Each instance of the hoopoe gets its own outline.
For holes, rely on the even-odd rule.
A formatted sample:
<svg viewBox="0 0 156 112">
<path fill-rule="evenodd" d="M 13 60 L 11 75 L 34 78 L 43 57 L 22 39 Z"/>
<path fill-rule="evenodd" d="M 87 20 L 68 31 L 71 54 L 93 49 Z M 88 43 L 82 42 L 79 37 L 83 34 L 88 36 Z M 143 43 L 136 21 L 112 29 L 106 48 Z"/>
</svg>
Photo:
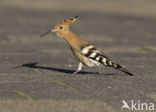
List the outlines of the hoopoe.
<svg viewBox="0 0 156 112">
<path fill-rule="evenodd" d="M 66 40 L 71 49 L 73 53 L 79 61 L 78 69 L 72 74 L 74 75 L 81 71 L 81 70 L 84 64 L 90 67 L 97 66 L 99 70 L 99 74 L 100 74 L 100 70 L 99 65 L 102 64 L 105 66 L 110 67 L 112 67 L 121 71 L 129 75 L 134 75 L 120 65 L 111 61 L 111 59 L 110 59 L 104 55 L 101 51 L 97 50 L 94 46 L 90 44 L 86 41 L 84 40 L 80 37 L 70 31 L 69 26 L 69 25 L 74 23 L 77 20 L 78 16 L 73 17 L 75 18 L 65 20 L 61 22 L 54 27 L 54 29 L 50 30 L 47 32 L 41 35 L 40 37 L 42 37 L 47 34 L 51 32 L 56 32 L 56 34 L 60 37 L 61 37 Z"/>
</svg>

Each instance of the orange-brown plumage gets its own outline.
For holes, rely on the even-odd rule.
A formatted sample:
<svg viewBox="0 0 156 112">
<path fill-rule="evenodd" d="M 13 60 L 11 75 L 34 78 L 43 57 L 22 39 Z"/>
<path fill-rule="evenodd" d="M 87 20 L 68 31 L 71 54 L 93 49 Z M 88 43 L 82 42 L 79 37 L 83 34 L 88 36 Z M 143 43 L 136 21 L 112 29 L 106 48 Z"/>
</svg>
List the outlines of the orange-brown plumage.
<svg viewBox="0 0 156 112">
<path fill-rule="evenodd" d="M 78 16 L 75 16 L 74 18 L 66 20 L 62 22 L 61 22 L 54 27 L 54 29 L 49 31 L 45 33 L 40 36 L 41 37 L 47 34 L 48 33 L 52 32 L 56 32 L 58 36 L 59 36 L 65 39 L 70 47 L 73 53 L 77 58 L 80 62 L 77 71 L 72 74 L 77 74 L 82 68 L 83 65 L 86 65 L 90 67 L 94 66 L 98 66 L 99 69 L 99 64 L 102 64 L 109 67 L 113 67 L 113 68 L 121 70 L 121 71 L 126 73 L 130 75 L 134 75 L 128 71 L 121 66 L 121 65 L 114 63 L 107 57 L 101 52 L 94 47 L 94 46 L 90 44 L 86 41 L 84 40 L 80 37 L 70 31 L 69 26 L 69 25 L 74 23 L 76 20 Z M 99 72 L 100 74 L 100 69 Z"/>
</svg>

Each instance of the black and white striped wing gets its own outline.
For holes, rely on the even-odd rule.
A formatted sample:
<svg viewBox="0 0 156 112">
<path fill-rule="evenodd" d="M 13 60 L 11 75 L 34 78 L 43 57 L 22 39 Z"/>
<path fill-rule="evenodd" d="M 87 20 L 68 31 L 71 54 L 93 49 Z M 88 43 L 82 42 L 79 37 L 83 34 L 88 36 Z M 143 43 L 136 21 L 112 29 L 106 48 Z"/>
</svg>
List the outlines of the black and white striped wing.
<svg viewBox="0 0 156 112">
<path fill-rule="evenodd" d="M 98 50 L 92 45 L 88 44 L 90 45 L 88 45 L 81 47 L 81 50 L 82 54 L 88 58 L 101 63 L 105 65 L 109 65 L 109 62 L 111 64 L 111 62 L 108 61 L 111 60 L 103 54 L 103 53 Z"/>
<path fill-rule="evenodd" d="M 95 46 L 88 44 L 90 45 L 87 45 L 83 47 L 81 47 L 81 50 L 82 54 L 88 58 L 98 62 L 105 65 L 106 66 L 112 67 L 121 71 L 130 75 L 134 75 L 120 65 L 112 62 L 112 61 L 101 52 L 94 47 Z"/>
</svg>

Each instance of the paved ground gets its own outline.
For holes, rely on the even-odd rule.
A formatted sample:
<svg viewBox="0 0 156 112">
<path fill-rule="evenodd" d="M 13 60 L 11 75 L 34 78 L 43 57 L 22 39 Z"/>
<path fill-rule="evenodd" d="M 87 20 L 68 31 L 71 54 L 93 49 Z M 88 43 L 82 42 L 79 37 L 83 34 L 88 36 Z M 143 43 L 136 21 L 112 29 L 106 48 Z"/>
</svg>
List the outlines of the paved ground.
<svg viewBox="0 0 156 112">
<path fill-rule="evenodd" d="M 0 3 L 0 70 L 0 111 L 3 112 L 119 112 L 122 105 L 122 100 L 126 100 L 129 104 L 131 100 L 151 103 L 156 103 L 156 39 L 156 19 L 155 8 L 156 2 L 153 0 L 119 0 L 116 2 L 112 0 L 104 0 L 94 1 L 86 0 L 84 3 L 83 0 L 54 1 L 46 0 L 48 1 L 14 0 L 1 0 Z M 110 68 L 102 68 L 106 71 L 103 75 L 97 76 L 97 69 L 85 67 L 79 75 L 75 77 L 70 76 L 72 72 L 76 69 L 78 64 L 65 41 L 57 37 L 56 34 L 50 34 L 44 38 L 39 39 L 38 36 L 51 28 L 60 21 L 75 16 L 77 13 L 80 17 L 78 21 L 71 27 L 73 32 L 87 40 L 98 48 L 106 53 L 108 57 L 112 58 L 116 62 L 121 64 L 135 74 L 132 77 Z M 16 67 L 21 65 L 21 67 Z"/>
</svg>

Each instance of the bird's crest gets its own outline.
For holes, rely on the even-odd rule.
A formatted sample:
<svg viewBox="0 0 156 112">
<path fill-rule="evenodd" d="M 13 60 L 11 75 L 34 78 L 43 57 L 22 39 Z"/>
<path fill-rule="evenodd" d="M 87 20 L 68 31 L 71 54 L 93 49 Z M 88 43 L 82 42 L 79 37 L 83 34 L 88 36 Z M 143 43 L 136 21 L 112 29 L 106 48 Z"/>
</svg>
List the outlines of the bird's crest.
<svg viewBox="0 0 156 112">
<path fill-rule="evenodd" d="M 78 16 L 76 16 L 70 19 L 65 20 L 60 22 L 59 24 L 63 24 L 67 25 L 72 24 L 77 20 Z"/>
</svg>

